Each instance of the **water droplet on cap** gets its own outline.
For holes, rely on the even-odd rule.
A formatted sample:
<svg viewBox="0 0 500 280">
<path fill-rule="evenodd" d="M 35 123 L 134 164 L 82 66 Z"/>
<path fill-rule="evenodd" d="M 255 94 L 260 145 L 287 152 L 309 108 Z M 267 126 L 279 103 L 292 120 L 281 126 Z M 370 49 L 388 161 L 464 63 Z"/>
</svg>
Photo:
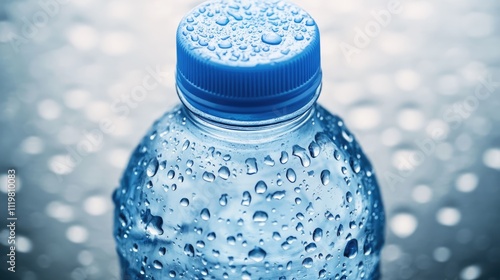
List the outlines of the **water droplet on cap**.
<svg viewBox="0 0 500 280">
<path fill-rule="evenodd" d="M 271 45 L 277 45 L 281 43 L 282 42 L 282 38 L 278 34 L 273 32 L 270 32 L 263 35 L 262 34 L 262 38 L 261 38 L 264 43 Z"/>
<path fill-rule="evenodd" d="M 229 22 L 229 18 L 228 18 L 224 16 L 219 18 L 216 21 L 217 24 L 222 26 L 226 26 Z"/>
<path fill-rule="evenodd" d="M 218 44 L 218 46 L 222 49 L 227 49 L 232 47 L 232 43 L 231 42 L 226 40 L 227 41 L 223 41 Z"/>
</svg>

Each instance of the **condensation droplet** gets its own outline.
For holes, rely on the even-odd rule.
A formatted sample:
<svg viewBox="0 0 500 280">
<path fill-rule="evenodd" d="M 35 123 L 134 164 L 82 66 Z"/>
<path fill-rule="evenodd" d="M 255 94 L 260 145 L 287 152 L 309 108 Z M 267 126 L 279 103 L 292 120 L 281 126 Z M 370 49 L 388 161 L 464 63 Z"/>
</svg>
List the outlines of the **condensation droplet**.
<svg viewBox="0 0 500 280">
<path fill-rule="evenodd" d="M 266 212 L 262 211 L 256 211 L 253 216 L 253 221 L 261 223 L 267 221 L 268 217 L 268 214 Z"/>
<path fill-rule="evenodd" d="M 279 45 L 282 41 L 282 40 L 281 36 L 276 33 L 272 32 L 268 32 L 270 33 L 265 33 L 261 38 L 264 43 L 271 45 Z"/>
<path fill-rule="evenodd" d="M 156 157 L 153 157 L 149 162 L 147 166 L 146 171 L 147 176 L 152 177 L 156 174 L 159 167 L 159 163 Z"/>
<path fill-rule="evenodd" d="M 266 192 L 267 190 L 267 186 L 265 182 L 263 181 L 258 181 L 256 185 L 255 186 L 255 192 L 258 194 L 262 194 Z"/>
<path fill-rule="evenodd" d="M 209 172 L 204 172 L 202 176 L 203 180 L 207 181 L 208 182 L 213 182 L 215 179 L 215 175 L 213 173 Z"/>
<path fill-rule="evenodd" d="M 200 214 L 200 218 L 201 216 L 202 220 L 206 220 L 205 221 L 209 220 L 211 215 L 210 214 L 209 210 L 206 208 L 202 209 L 202 210 Z"/>
<path fill-rule="evenodd" d="M 330 171 L 328 170 L 323 170 L 321 173 L 320 178 L 321 176 L 321 181 L 324 186 L 328 185 L 330 181 Z"/>
<path fill-rule="evenodd" d="M 286 175 L 287 179 L 292 183 L 294 183 L 296 180 L 296 174 L 294 170 L 290 168 L 288 170 L 287 168 Z"/>
<path fill-rule="evenodd" d="M 230 170 L 226 166 L 222 166 L 218 171 L 218 176 L 223 179 L 226 180 L 229 178 L 230 174 Z"/>
<path fill-rule="evenodd" d="M 247 168 L 247 174 L 252 175 L 257 173 L 258 171 L 257 163 L 255 158 L 249 158 L 245 161 Z"/>
<path fill-rule="evenodd" d="M 249 192 L 247 191 L 246 190 L 243 194 L 243 197 L 241 203 L 242 206 L 250 206 L 252 198 Z"/>
<path fill-rule="evenodd" d="M 262 249 L 260 247 L 256 247 L 248 253 L 248 257 L 256 262 L 260 262 L 264 260 L 266 256 L 266 252 Z"/>
<path fill-rule="evenodd" d="M 294 145 L 293 148 L 293 155 L 299 158 L 303 167 L 309 167 L 311 162 L 310 159 L 309 155 L 307 154 L 305 149 L 297 145 Z"/>
<path fill-rule="evenodd" d="M 323 235 L 323 230 L 320 228 L 316 228 L 313 233 L 313 239 L 315 242 L 319 242 L 321 239 Z"/>
<path fill-rule="evenodd" d="M 355 258 L 358 252 L 358 243 L 357 239 L 350 239 L 346 245 L 344 252 L 344 256 L 350 259 L 351 259 Z"/>
<path fill-rule="evenodd" d="M 305 258 L 302 263 L 302 265 L 306 268 L 311 268 L 313 265 L 313 259 L 309 257 L 307 258 Z"/>
<path fill-rule="evenodd" d="M 194 255 L 194 249 L 193 245 L 189 244 L 186 244 L 184 247 L 184 251 L 185 255 L 187 255 L 189 257 L 193 257 Z"/>
</svg>

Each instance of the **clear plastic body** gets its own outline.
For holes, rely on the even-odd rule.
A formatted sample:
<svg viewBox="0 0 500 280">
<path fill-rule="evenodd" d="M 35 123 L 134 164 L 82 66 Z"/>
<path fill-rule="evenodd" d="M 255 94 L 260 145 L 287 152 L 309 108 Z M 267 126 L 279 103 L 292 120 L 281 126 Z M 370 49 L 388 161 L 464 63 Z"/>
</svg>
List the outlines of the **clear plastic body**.
<svg viewBox="0 0 500 280">
<path fill-rule="evenodd" d="M 121 182 L 113 197 L 115 204 L 115 234 L 123 279 L 374 279 L 378 278 L 379 256 L 384 237 L 384 212 L 377 182 L 370 164 L 352 135 L 343 124 L 342 120 L 315 104 L 303 114 L 285 122 L 262 126 L 243 127 L 226 125 L 205 120 L 180 105 L 156 121 L 133 154 Z"/>
</svg>

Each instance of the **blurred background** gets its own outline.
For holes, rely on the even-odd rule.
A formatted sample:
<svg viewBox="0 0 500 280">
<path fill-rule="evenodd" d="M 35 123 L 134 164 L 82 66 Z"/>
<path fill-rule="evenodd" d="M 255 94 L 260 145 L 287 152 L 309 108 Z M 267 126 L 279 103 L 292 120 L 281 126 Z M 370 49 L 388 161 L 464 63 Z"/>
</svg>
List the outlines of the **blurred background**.
<svg viewBox="0 0 500 280">
<path fill-rule="evenodd" d="M 386 0 L 362 1 L 311 0 L 296 2 L 312 14 L 321 30 L 324 79 L 323 91 L 320 101 L 326 108 L 344 118 L 348 126 L 355 134 L 377 170 L 387 213 L 386 245 L 382 253 L 382 279 L 500 279 L 500 99 L 500 2 L 493 0 L 392 1 Z M 112 210 L 111 193 L 116 186 L 131 152 L 153 121 L 178 102 L 174 83 L 176 27 L 182 16 L 201 1 L 148 0 L 144 1 L 109 0 L 2 0 L 0 7 L 0 209 L 2 224 L 6 223 L 7 170 L 15 167 L 17 174 L 17 273 L 8 272 L 6 262 L 8 229 L 0 226 L 0 279 L 42 280 L 47 279 L 118 279 L 118 265 L 112 233 Z M 153 77 L 154 85 L 140 102 L 130 101 L 130 93 L 148 77 Z M 112 123 L 115 128 L 113 134 L 103 131 L 103 123 Z"/>
</svg>

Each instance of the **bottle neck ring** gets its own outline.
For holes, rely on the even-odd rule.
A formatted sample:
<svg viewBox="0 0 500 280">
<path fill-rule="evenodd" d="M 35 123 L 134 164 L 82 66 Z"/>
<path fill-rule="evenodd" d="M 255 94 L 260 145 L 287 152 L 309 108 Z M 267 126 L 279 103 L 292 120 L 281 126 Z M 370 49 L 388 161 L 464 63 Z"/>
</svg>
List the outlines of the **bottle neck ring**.
<svg viewBox="0 0 500 280">
<path fill-rule="evenodd" d="M 268 118 L 260 120 L 252 120 L 250 117 L 248 120 L 236 119 L 231 119 L 229 114 L 227 118 L 213 115 L 203 111 L 192 105 L 186 97 L 182 89 L 178 86 L 176 87 L 179 98 L 188 111 L 198 118 L 210 123 L 229 127 L 234 126 L 241 130 L 244 128 L 252 129 L 252 127 L 259 127 L 277 124 L 292 120 L 304 114 L 311 109 L 316 102 L 321 92 L 322 84 L 320 83 L 309 101 L 303 106 L 298 109 L 289 109 L 286 107 L 282 107 L 278 109 L 270 111 Z"/>
</svg>

